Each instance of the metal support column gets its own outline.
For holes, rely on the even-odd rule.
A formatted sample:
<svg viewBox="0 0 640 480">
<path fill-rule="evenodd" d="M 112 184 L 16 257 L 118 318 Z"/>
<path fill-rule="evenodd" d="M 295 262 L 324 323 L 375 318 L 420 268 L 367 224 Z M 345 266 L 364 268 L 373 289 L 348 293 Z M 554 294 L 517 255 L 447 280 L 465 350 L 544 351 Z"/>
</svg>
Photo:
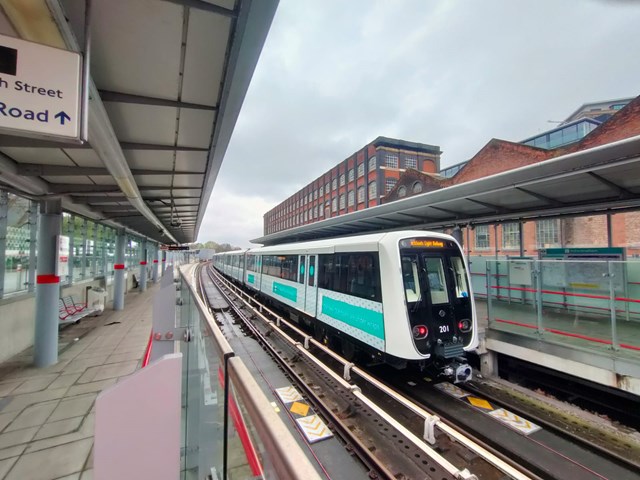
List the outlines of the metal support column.
<svg viewBox="0 0 640 480">
<path fill-rule="evenodd" d="M 125 272 L 125 233 L 124 229 L 119 229 L 116 238 L 116 245 L 114 269 L 114 310 L 122 310 L 124 307 L 124 296 L 126 287 Z"/>
<path fill-rule="evenodd" d="M 520 257 L 524 257 L 525 252 L 524 237 L 524 222 L 520 221 L 518 225 L 519 225 L 519 241 Z"/>
<path fill-rule="evenodd" d="M 147 281 L 147 239 L 143 239 L 140 248 L 140 292 L 146 291 Z"/>
<path fill-rule="evenodd" d="M 461 246 L 465 245 L 464 244 L 463 236 L 461 228 L 459 226 L 455 226 L 455 227 L 452 232 L 452 235 Z"/>
<path fill-rule="evenodd" d="M 8 192 L 0 190 L 0 298 L 2 298 L 4 293 L 5 275 L 6 257 L 5 257 L 7 238 L 8 214 Z"/>
<path fill-rule="evenodd" d="M 609 248 L 613 248 L 613 234 L 612 221 L 612 217 L 611 213 L 606 215 L 607 235 L 607 244 Z"/>
<path fill-rule="evenodd" d="M 167 252 L 168 251 L 164 250 L 162 252 L 162 257 L 161 264 L 162 262 L 161 269 L 161 276 L 165 276 L 164 275 L 166 268 L 166 260 Z"/>
<path fill-rule="evenodd" d="M 58 359 L 58 334 L 59 314 L 60 278 L 56 269 L 58 255 L 57 250 L 57 238 L 61 232 L 62 209 L 60 200 L 42 201 L 38 239 L 38 253 L 36 285 L 36 310 L 34 348 L 34 362 L 37 367 L 45 367 L 57 363 Z"/>
<path fill-rule="evenodd" d="M 152 247 L 153 249 L 153 266 L 152 279 L 153 283 L 157 283 L 159 276 L 159 269 L 158 252 L 159 254 L 158 245 L 156 244 Z"/>
<path fill-rule="evenodd" d="M 36 276 L 36 271 L 37 239 L 38 217 L 38 202 L 34 201 L 30 201 L 29 214 L 29 226 L 30 230 L 29 251 L 28 289 L 29 292 L 35 292 Z M 66 279 L 61 278 L 61 283 Z"/>
</svg>

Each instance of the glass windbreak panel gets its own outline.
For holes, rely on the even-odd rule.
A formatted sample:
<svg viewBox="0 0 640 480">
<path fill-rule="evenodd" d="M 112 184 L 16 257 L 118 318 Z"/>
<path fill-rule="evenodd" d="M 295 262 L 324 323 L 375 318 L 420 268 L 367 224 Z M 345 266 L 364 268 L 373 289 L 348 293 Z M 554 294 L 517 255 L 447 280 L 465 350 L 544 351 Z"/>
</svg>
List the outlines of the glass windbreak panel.
<svg viewBox="0 0 640 480">
<path fill-rule="evenodd" d="M 615 300 L 616 320 L 617 338 L 620 351 L 623 355 L 631 355 L 637 358 L 640 357 L 640 262 L 636 261 L 628 261 L 624 262 L 610 261 L 610 269 L 615 276 L 612 278 L 622 278 L 625 280 L 617 284 L 620 288 L 615 290 L 616 302 Z"/>
<path fill-rule="evenodd" d="M 442 258 L 438 257 L 428 257 L 424 256 L 424 261 L 428 282 L 432 304 L 440 304 L 449 303 L 449 298 L 446 285 L 443 262 Z"/>
<path fill-rule="evenodd" d="M 113 267 L 115 263 L 115 245 L 116 231 L 110 228 L 107 228 L 106 235 L 106 274 L 111 275 L 113 274 Z"/>
<path fill-rule="evenodd" d="M 95 275 L 101 276 L 105 274 L 106 250 L 106 233 L 107 227 L 101 225 L 97 225 L 96 242 L 96 250 Z"/>
<path fill-rule="evenodd" d="M 95 262 L 96 250 L 95 246 L 96 224 L 90 220 L 86 220 L 86 229 L 87 233 L 85 243 L 86 241 L 85 252 L 86 252 L 85 259 L 85 270 L 86 278 L 91 278 L 95 276 L 95 270 L 96 266 Z"/>
<path fill-rule="evenodd" d="M 419 272 L 418 258 L 417 255 L 403 255 L 401 261 L 404 287 L 407 303 L 413 303 L 419 301 L 421 296 L 418 271 Z"/>
<path fill-rule="evenodd" d="M 611 308 L 609 266 L 607 261 L 586 261 L 541 260 L 542 288 L 541 296 L 542 304 L 542 323 L 545 340 L 570 345 L 575 345 L 601 351 L 610 349 L 612 340 Z M 623 278 L 614 278 L 614 288 L 620 292 L 623 288 Z"/>
<path fill-rule="evenodd" d="M 205 320 L 200 317 L 200 313 L 191 294 L 189 287 L 183 283 L 181 291 L 183 300 L 180 317 L 183 326 L 189 326 L 194 334 L 191 342 L 182 344 L 184 358 L 183 365 L 183 406 L 183 426 L 184 444 L 182 470 L 182 479 L 195 479 L 208 478 L 212 471 L 218 472 L 217 478 L 222 478 L 223 467 L 224 419 L 224 391 L 222 371 L 223 367 L 216 347 Z"/>
<path fill-rule="evenodd" d="M 228 459 L 226 477 L 232 479 L 278 478 L 266 451 L 264 444 L 256 433 L 254 425 L 241 398 L 236 392 L 232 382 L 229 391 L 229 430 L 227 439 Z"/>
<path fill-rule="evenodd" d="M 0 268 L 5 268 L 4 277 L 4 295 L 27 290 L 28 286 L 28 275 L 30 259 L 30 245 L 31 227 L 29 222 L 30 206 L 29 200 L 23 198 L 10 193 L 7 193 L 7 225 L 5 253 L 5 265 L 0 265 Z"/>
<path fill-rule="evenodd" d="M 73 262 L 73 281 L 81 281 L 84 277 L 84 273 L 83 269 L 85 254 L 84 231 L 84 218 L 73 216 L 73 246 L 72 250 Z"/>
</svg>

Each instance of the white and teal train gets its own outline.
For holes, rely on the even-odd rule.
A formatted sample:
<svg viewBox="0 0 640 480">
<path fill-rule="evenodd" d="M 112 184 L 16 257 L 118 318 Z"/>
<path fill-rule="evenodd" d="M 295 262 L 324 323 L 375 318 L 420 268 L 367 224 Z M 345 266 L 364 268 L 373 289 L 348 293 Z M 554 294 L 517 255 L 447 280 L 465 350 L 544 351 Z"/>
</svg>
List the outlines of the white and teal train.
<svg viewBox="0 0 640 480">
<path fill-rule="evenodd" d="M 478 343 L 476 317 L 470 280 L 461 248 L 452 236 L 422 231 L 399 231 L 256 248 L 213 255 L 213 264 L 218 271 L 285 308 L 293 319 L 312 330 L 315 338 L 339 349 L 347 359 L 364 354 L 370 360 L 382 361 L 400 369 L 414 363 L 463 382 L 470 378 L 471 370 L 464 360 L 465 352 L 476 348 Z"/>
</svg>

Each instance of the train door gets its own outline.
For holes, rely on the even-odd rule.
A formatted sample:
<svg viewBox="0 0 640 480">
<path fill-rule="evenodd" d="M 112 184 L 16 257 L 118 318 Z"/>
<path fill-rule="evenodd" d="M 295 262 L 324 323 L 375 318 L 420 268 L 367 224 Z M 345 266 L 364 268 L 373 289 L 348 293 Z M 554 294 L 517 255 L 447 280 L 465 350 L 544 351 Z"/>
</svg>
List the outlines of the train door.
<svg viewBox="0 0 640 480">
<path fill-rule="evenodd" d="M 305 299 L 304 312 L 311 316 L 316 317 L 317 292 L 316 270 L 317 260 L 317 255 L 306 255 L 306 263 L 308 266 L 305 280 Z"/>
<path fill-rule="evenodd" d="M 423 254 L 422 257 L 423 271 L 425 275 L 425 282 L 428 294 L 427 302 L 430 312 L 430 316 L 433 321 L 433 327 L 438 338 L 444 341 L 450 341 L 453 337 L 455 333 L 455 314 L 453 306 L 453 301 L 451 289 L 451 283 L 448 279 L 447 273 L 449 269 L 445 257 L 441 255 Z"/>
<path fill-rule="evenodd" d="M 299 309 L 304 311 L 305 307 L 305 295 L 306 275 L 307 271 L 306 264 L 307 255 L 299 255 L 298 264 L 298 282 L 300 286 L 298 287 L 298 291 L 300 294 L 300 298 L 297 298 L 296 304 Z"/>
<path fill-rule="evenodd" d="M 442 255 L 413 252 L 404 252 L 401 259 L 402 263 L 403 280 L 410 322 L 416 347 L 422 353 L 430 353 L 433 347 L 439 356 L 448 356 L 448 352 L 439 351 L 452 342 L 455 331 L 455 312 L 452 305 L 452 297 L 448 281 L 446 257 Z"/>
</svg>

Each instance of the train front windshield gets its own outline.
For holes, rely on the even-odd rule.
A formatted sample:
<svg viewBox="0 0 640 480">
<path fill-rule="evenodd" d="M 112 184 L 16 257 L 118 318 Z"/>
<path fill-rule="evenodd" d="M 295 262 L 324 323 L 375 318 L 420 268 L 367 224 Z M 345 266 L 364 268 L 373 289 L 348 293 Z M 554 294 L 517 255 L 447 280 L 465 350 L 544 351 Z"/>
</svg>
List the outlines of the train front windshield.
<svg viewBox="0 0 640 480">
<path fill-rule="evenodd" d="M 435 351 L 446 358 L 462 354 L 462 347 L 470 342 L 472 337 L 472 311 L 467 272 L 458 246 L 450 240 L 427 238 L 401 240 L 400 249 L 404 289 L 409 318 L 416 346 L 421 353 L 431 353 Z"/>
</svg>

